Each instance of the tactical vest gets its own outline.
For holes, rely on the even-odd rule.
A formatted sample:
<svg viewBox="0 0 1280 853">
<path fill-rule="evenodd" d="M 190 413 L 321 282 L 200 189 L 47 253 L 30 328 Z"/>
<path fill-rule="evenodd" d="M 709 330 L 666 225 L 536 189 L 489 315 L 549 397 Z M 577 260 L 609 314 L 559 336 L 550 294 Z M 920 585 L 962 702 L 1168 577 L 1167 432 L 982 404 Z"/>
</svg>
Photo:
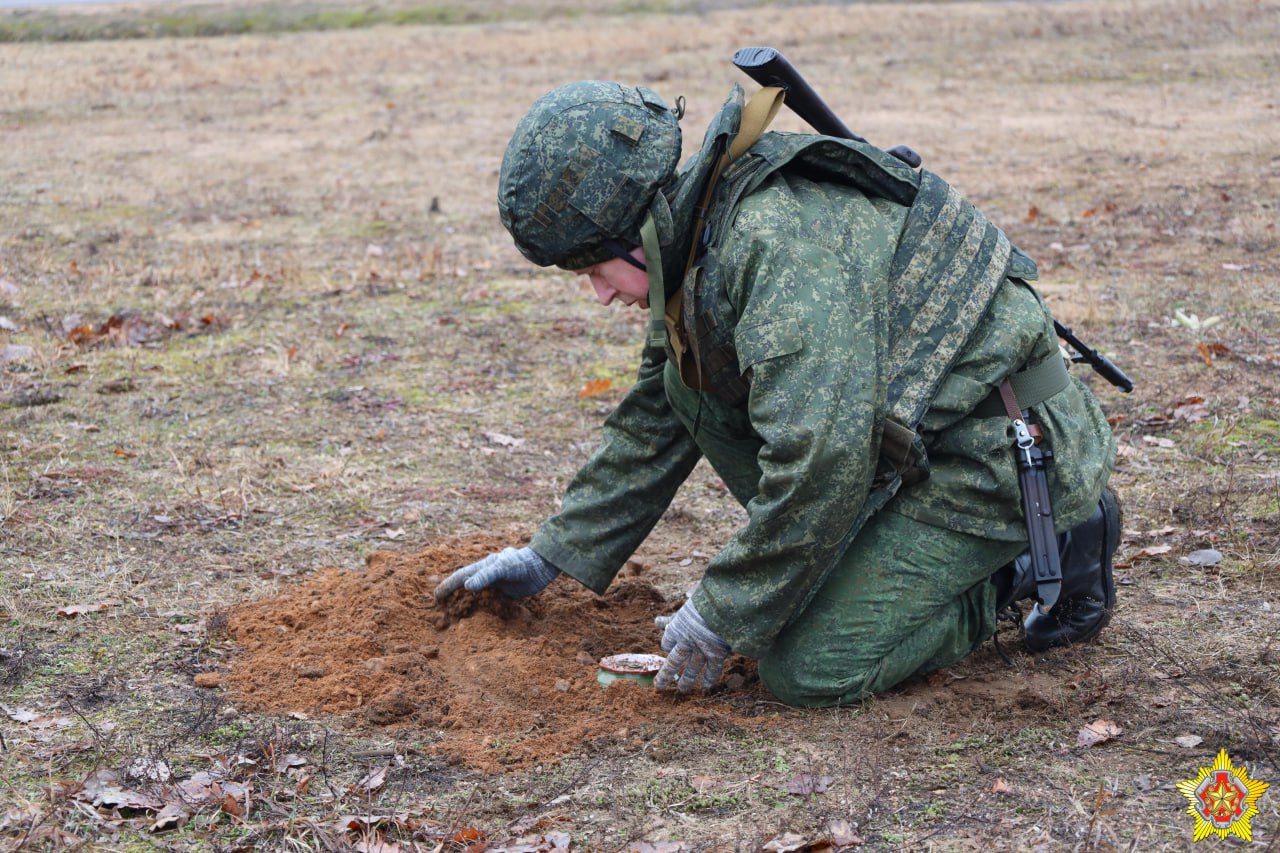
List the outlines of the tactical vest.
<svg viewBox="0 0 1280 853">
<path fill-rule="evenodd" d="M 945 377 L 1006 276 L 1034 282 L 1038 275 L 1033 261 L 1010 243 L 1004 234 L 940 177 L 927 171 L 915 172 L 872 146 L 826 137 L 769 133 L 723 173 L 695 258 L 684 274 L 678 308 L 680 341 L 701 367 L 701 385 L 724 402 L 737 408 L 745 405 L 750 386 L 750 375 L 740 373 L 733 338 L 735 313 L 722 291 L 710 292 L 702 283 L 717 276 L 717 249 L 734 218 L 741 199 L 781 168 L 799 170 L 809 179 L 847 184 L 872 197 L 884 198 L 910 207 L 904 232 L 893 258 L 888 298 L 890 407 L 907 422 L 918 423 L 933 395 L 928 385 Z M 668 343 L 668 356 L 677 357 L 677 350 Z"/>
<path fill-rule="evenodd" d="M 904 230 L 892 260 L 887 302 L 887 417 L 882 426 L 880 482 L 894 492 L 904 483 L 928 476 L 923 445 L 915 431 L 945 377 L 968 342 L 1006 276 L 1035 281 L 1035 263 L 938 175 L 914 170 L 869 144 L 821 136 L 767 133 L 721 173 L 699 245 L 684 276 L 679 293 L 668 305 L 668 355 L 680 368 L 686 384 L 706 390 L 730 406 L 745 407 L 750 389 L 750 370 L 741 373 L 734 341 L 735 314 L 721 288 L 706 285 L 718 280 L 717 251 L 734 218 L 740 201 L 779 169 L 794 170 L 815 181 L 844 183 L 871 197 L 882 198 L 909 207 Z"/>
</svg>

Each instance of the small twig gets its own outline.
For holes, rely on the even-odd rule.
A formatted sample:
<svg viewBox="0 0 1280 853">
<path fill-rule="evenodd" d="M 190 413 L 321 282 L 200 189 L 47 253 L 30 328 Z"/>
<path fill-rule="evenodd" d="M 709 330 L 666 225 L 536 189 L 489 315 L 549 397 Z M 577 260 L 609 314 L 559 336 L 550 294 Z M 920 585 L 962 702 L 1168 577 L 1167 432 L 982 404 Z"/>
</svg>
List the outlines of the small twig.
<svg viewBox="0 0 1280 853">
<path fill-rule="evenodd" d="M 330 730 L 327 726 L 323 726 L 322 752 L 320 769 L 323 781 L 330 794 L 336 797 L 340 796 L 339 792 L 335 790 L 329 779 L 328 768 L 328 750 Z"/>
<path fill-rule="evenodd" d="M 99 750 L 104 751 L 108 742 L 106 737 L 80 710 L 74 702 L 73 697 L 69 694 L 64 694 L 64 702 L 67 708 L 76 716 L 80 719 L 93 735 Z"/>
</svg>

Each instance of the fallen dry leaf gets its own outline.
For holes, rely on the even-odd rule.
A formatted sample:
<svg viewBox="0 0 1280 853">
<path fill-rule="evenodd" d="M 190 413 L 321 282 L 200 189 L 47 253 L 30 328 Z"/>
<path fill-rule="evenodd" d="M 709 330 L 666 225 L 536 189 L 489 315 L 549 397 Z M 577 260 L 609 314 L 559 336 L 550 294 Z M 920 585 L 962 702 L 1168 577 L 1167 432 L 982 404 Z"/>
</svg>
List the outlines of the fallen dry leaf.
<svg viewBox="0 0 1280 853">
<path fill-rule="evenodd" d="M 698 775 L 690 778 L 690 784 L 697 794 L 701 794 L 723 786 L 723 782 L 713 777 L 705 775 Z"/>
<path fill-rule="evenodd" d="M 471 827 L 456 831 L 452 838 L 453 849 L 461 853 L 483 853 L 487 847 L 487 838 L 483 832 L 478 829 Z"/>
<path fill-rule="evenodd" d="M 163 804 L 158 798 L 119 786 L 116 774 L 108 769 L 99 769 L 84 780 L 82 787 L 76 798 L 88 803 L 95 807 L 104 807 L 110 809 L 144 809 L 158 811 L 162 809 Z"/>
<path fill-rule="evenodd" d="M 33 358 L 35 354 L 34 348 L 28 345 L 6 344 L 0 351 L 0 364 L 12 361 L 18 361 Z"/>
<path fill-rule="evenodd" d="M 219 780 L 208 772 L 200 771 L 188 779 L 177 783 L 177 788 L 185 800 L 193 804 L 207 804 L 220 801 L 224 795 Z"/>
<path fill-rule="evenodd" d="M 150 827 L 150 832 L 157 833 L 179 828 L 183 825 L 190 816 L 190 810 L 182 801 L 168 801 L 163 807 Z"/>
<path fill-rule="evenodd" d="M 685 853 L 689 848 L 684 843 L 667 841 L 655 842 L 645 842 L 632 842 L 620 850 L 619 853 Z"/>
<path fill-rule="evenodd" d="M 1166 554 L 1173 550 L 1173 546 L 1169 544 L 1163 544 L 1159 545 L 1149 546 L 1141 549 L 1132 556 L 1134 560 L 1159 556 Z"/>
<path fill-rule="evenodd" d="M 767 853 L 834 853 L 836 848 L 832 841 L 826 837 L 815 840 L 809 840 L 795 833 L 785 833 L 765 843 L 761 849 Z"/>
<path fill-rule="evenodd" d="M 113 600 L 105 600 L 99 602 L 68 605 L 60 608 L 56 611 L 56 615 L 67 618 L 73 618 L 82 615 L 103 611 L 119 603 Z"/>
<path fill-rule="evenodd" d="M 32 804 L 21 806 L 15 806 L 0 814 L 0 832 L 6 832 L 12 827 L 16 827 L 20 824 L 28 824 L 32 826 L 39 822 L 42 816 L 40 808 Z"/>
<path fill-rule="evenodd" d="M 1200 745 L 1203 741 L 1202 737 L 1195 735 L 1183 735 L 1175 738 L 1175 743 L 1180 747 L 1190 749 Z"/>
<path fill-rule="evenodd" d="M 1079 732 L 1077 738 L 1077 745 L 1083 747 L 1092 747 L 1110 741 L 1123 733 L 1123 729 L 1112 720 L 1099 719 L 1082 728 Z"/>
<path fill-rule="evenodd" d="M 1190 423 L 1194 423 L 1205 419 L 1210 414 L 1209 409 L 1201 397 L 1189 397 L 1175 405 L 1172 410 L 1172 416 L 1174 420 L 1180 420 Z"/>
<path fill-rule="evenodd" d="M 347 831 L 366 832 L 382 826 L 388 825 L 403 829 L 407 828 L 412 829 L 420 826 L 422 821 L 411 818 L 408 813 L 386 814 L 344 814 L 335 823 L 335 828 L 339 831 Z"/>
<path fill-rule="evenodd" d="M 64 716 L 51 716 L 41 715 L 29 723 L 30 727 L 34 729 L 61 728 L 68 728 L 75 724 L 71 718 Z"/>
<path fill-rule="evenodd" d="M 1181 562 L 1192 565 L 1203 567 L 1210 567 L 1218 565 L 1223 558 L 1222 553 L 1215 549 L 1203 549 L 1194 551 L 1182 558 Z"/>
<path fill-rule="evenodd" d="M 485 848 L 485 853 L 563 853 L 568 850 L 572 839 L 568 833 L 560 832 L 552 832 L 545 835 L 528 834 L 497 847 L 490 846 Z"/>
<path fill-rule="evenodd" d="M 856 834 L 848 820 L 840 819 L 830 821 L 825 828 L 830 839 L 837 847 L 842 848 L 859 845 L 866 843 L 866 839 Z"/>
<path fill-rule="evenodd" d="M 1199 342 L 1197 345 L 1198 350 L 1201 355 L 1203 360 L 1207 367 L 1213 367 L 1212 355 L 1207 345 L 1203 342 Z"/>
<path fill-rule="evenodd" d="M 356 842 L 352 848 L 360 853 L 400 853 L 403 849 L 400 843 L 376 839 Z"/>
<path fill-rule="evenodd" d="M 498 432 L 485 431 L 481 434 L 491 442 L 502 446 L 511 447 L 519 447 L 525 443 L 524 439 L 517 438 Z"/>
<path fill-rule="evenodd" d="M 348 790 L 363 792 L 371 792 L 381 787 L 385 782 L 389 766 L 384 765 L 373 770 L 352 786 Z"/>
<path fill-rule="evenodd" d="M 25 708 L 17 707 L 12 708 L 0 705 L 0 710 L 3 710 L 8 717 L 13 720 L 20 723 L 29 723 L 36 719 L 40 716 L 35 712 Z"/>
<path fill-rule="evenodd" d="M 221 811 L 234 817 L 243 818 L 245 813 L 245 809 L 237 798 L 230 793 L 226 793 L 222 801 Z"/>
<path fill-rule="evenodd" d="M 132 762 L 126 770 L 126 774 L 129 778 L 137 780 L 146 780 L 156 782 L 167 782 L 173 775 L 168 764 L 161 760 L 148 757 L 139 757 Z"/>
<path fill-rule="evenodd" d="M 605 378 L 596 378 L 588 381 L 577 393 L 577 398 L 582 399 L 597 396 L 606 392 L 612 387 L 612 380 Z"/>
<path fill-rule="evenodd" d="M 801 773 L 784 782 L 770 786 L 792 794 L 805 796 L 823 793 L 827 790 L 833 780 L 830 776 Z"/>
<path fill-rule="evenodd" d="M 998 777 L 993 784 L 991 789 L 993 793 L 1010 793 L 1012 789 L 1009 783 L 1003 777 Z"/>
</svg>

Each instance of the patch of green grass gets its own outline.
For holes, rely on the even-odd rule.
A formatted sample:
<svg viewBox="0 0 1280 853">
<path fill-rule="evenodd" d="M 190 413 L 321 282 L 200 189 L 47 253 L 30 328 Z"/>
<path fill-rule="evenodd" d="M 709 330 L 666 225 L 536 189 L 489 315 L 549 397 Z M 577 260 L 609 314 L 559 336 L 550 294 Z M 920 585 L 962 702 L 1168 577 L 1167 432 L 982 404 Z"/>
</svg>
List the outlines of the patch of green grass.
<svg viewBox="0 0 1280 853">
<path fill-rule="evenodd" d="M 575 19 L 590 11 L 581 4 L 558 4 L 548 9 L 531 0 L 513 3 L 430 4 L 395 7 L 295 6 L 264 5 L 247 7 L 193 7 L 176 11 L 127 10 L 69 15 L 52 12 L 34 12 L 23 10 L 0 18 L 0 42 L 74 42 L 81 41 L 168 38 L 191 38 L 256 34 L 363 29 L 379 26 L 450 26 L 556 18 Z M 695 11 L 699 8 L 692 0 L 614 0 L 604 3 L 585 3 L 606 14 L 668 14 Z M 758 0 L 747 0 L 727 5 L 758 6 Z"/>
<path fill-rule="evenodd" d="M 1043 749 L 1054 746 L 1060 738 L 1059 734 L 1051 729 L 1039 726 L 1023 726 L 1013 733 L 1012 737 L 1006 740 L 1006 749 L 1013 752 Z"/>
<path fill-rule="evenodd" d="M 237 719 L 221 725 L 203 735 L 200 740 L 211 745 L 218 746 L 228 746 L 240 743 L 252 733 L 253 729 L 249 722 L 243 719 Z"/>
<path fill-rule="evenodd" d="M 926 820 L 931 820 L 939 818 L 947 814 L 948 810 L 947 803 L 940 801 L 932 801 L 924 805 L 919 814 Z"/>
<path fill-rule="evenodd" d="M 750 807 L 750 798 L 739 793 L 724 793 L 712 791 L 697 795 L 689 802 L 687 807 L 690 811 L 720 815 L 734 814 Z"/>
<path fill-rule="evenodd" d="M 990 736 L 984 735 L 971 735 L 940 746 L 937 751 L 941 754 L 951 754 L 969 751 L 972 749 L 984 749 L 988 747 L 991 740 Z"/>
</svg>

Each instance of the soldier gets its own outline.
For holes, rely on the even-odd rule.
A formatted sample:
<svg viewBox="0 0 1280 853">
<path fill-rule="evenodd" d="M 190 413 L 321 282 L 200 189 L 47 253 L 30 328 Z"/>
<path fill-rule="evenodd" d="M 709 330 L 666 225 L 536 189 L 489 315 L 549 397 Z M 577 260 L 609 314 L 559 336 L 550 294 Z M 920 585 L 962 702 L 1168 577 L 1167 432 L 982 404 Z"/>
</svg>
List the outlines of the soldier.
<svg viewBox="0 0 1280 853">
<path fill-rule="evenodd" d="M 655 684 L 684 691 L 714 686 L 731 651 L 755 657 L 764 684 L 784 702 L 808 707 L 848 703 L 957 661 L 994 634 L 998 611 L 1028 597 L 1042 599 L 1025 622 L 1025 643 L 1034 652 L 1090 640 L 1108 623 L 1115 597 L 1110 561 L 1119 539 L 1119 508 L 1106 486 L 1116 452 L 1110 429 L 1094 397 L 1065 367 L 1049 312 L 1035 289 L 1036 265 L 939 177 L 911 169 L 870 144 L 814 134 L 761 133 L 736 86 L 708 129 L 701 149 L 680 168 L 680 117 L 651 89 L 586 80 L 563 86 L 540 98 L 519 123 L 503 157 L 498 198 L 501 220 L 527 259 L 587 275 L 601 304 L 617 302 L 650 310 L 652 321 L 636 383 L 604 424 L 603 442 L 571 482 L 559 513 L 542 524 L 528 547 L 506 549 L 455 572 L 436 589 L 436 598 L 492 587 L 513 598 L 536 594 L 562 572 L 600 593 L 661 517 L 680 484 L 704 454 L 747 513 L 747 520 L 709 564 L 694 593 L 672 616 L 658 618 L 667 661 Z M 1025 411 L 1054 459 L 1046 474 L 1063 566 L 1060 586 L 1037 584 L 1020 495 L 1011 416 Z M 1006 379 L 1018 405 L 1011 412 L 995 389 Z"/>
</svg>

